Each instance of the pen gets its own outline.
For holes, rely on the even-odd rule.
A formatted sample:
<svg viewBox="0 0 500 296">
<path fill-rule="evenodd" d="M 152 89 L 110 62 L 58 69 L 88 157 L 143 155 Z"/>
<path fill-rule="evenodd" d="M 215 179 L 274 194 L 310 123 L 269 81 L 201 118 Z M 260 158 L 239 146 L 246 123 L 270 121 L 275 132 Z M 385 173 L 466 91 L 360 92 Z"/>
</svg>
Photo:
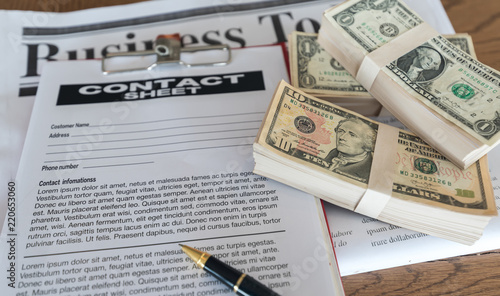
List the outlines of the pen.
<svg viewBox="0 0 500 296">
<path fill-rule="evenodd" d="M 252 296 L 279 296 L 279 295 L 266 286 L 249 276 L 237 270 L 207 253 L 181 244 L 182 249 L 197 265 L 217 278 L 234 291 L 237 295 Z"/>
</svg>

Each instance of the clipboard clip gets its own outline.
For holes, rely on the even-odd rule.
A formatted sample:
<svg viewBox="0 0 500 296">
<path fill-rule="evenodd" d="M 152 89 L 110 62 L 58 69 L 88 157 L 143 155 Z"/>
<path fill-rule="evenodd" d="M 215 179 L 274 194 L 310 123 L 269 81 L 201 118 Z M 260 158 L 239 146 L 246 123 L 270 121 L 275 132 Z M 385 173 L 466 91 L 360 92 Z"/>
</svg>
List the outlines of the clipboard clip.
<svg viewBox="0 0 500 296">
<path fill-rule="evenodd" d="M 187 67 L 202 66 L 223 66 L 229 64 L 231 61 L 231 50 L 229 46 L 225 44 L 217 45 L 211 45 L 181 48 L 180 34 L 173 34 L 169 35 L 159 35 L 155 41 L 153 50 L 149 50 L 132 52 L 121 52 L 107 53 L 102 59 L 102 71 L 104 75 L 124 72 L 144 70 L 150 70 L 158 66 L 165 64 L 180 64 Z M 134 57 L 147 56 L 150 55 L 156 55 L 156 61 L 149 65 L 144 67 L 140 67 L 114 70 L 106 66 L 106 62 L 113 58 L 120 57 Z M 227 56 L 225 60 L 212 62 L 196 63 L 191 63 L 181 60 L 181 53 L 193 53 L 203 51 L 212 51 L 215 50 L 225 51 Z"/>
</svg>

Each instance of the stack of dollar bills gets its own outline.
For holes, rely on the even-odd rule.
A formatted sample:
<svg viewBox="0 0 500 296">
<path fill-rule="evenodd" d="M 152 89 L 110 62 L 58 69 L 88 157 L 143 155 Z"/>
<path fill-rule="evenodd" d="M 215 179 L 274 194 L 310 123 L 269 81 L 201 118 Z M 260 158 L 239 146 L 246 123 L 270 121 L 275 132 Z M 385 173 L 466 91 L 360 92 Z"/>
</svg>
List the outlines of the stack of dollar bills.
<svg viewBox="0 0 500 296">
<path fill-rule="evenodd" d="M 255 173 L 262 175 L 309 193 L 331 203 L 392 224 L 465 244 L 472 244 L 479 238 L 490 219 L 497 214 L 486 156 L 482 158 L 463 171 L 414 134 L 391 126 L 376 122 L 354 112 L 303 92 L 282 81 L 277 87 L 254 144 Z"/>
<path fill-rule="evenodd" d="M 400 0 L 380 0 L 376 1 L 350 0 L 324 11 L 317 42 L 387 109 L 405 125 L 448 159 L 461 168 L 468 168 L 500 142 L 500 73 L 481 63 L 439 34 Z"/>
<path fill-rule="evenodd" d="M 351 110 L 365 116 L 379 116 L 382 105 L 358 82 L 354 78 L 344 67 L 319 45 L 317 41 L 317 34 L 294 31 L 288 38 L 289 58 L 291 77 L 291 84 L 295 87 L 318 98 L 324 99 L 337 105 Z M 465 52 L 476 58 L 471 36 L 464 33 L 451 35 L 443 35 L 446 39 Z"/>
<path fill-rule="evenodd" d="M 380 112 L 382 106 L 376 99 L 371 96 L 365 88 L 360 84 L 327 52 L 317 43 L 317 34 L 300 32 L 295 31 L 288 37 L 289 61 L 291 76 L 291 84 L 295 87 L 318 98 L 323 99 L 366 116 L 377 116 Z"/>
</svg>

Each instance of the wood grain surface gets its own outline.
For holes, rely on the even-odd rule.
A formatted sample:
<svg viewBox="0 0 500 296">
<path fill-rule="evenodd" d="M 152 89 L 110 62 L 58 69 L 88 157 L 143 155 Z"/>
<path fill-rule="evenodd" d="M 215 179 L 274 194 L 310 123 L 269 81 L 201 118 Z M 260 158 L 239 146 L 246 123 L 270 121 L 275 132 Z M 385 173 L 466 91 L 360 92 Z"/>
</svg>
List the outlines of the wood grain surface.
<svg viewBox="0 0 500 296">
<path fill-rule="evenodd" d="M 500 249 L 487 252 L 439 260 L 343 277 L 344 288 L 347 296 L 399 295 L 469 295 L 496 296 L 500 295 Z M 500 0 L 442 0 L 443 5 L 457 33 L 469 33 L 472 37 L 475 45 L 475 49 L 479 60 L 495 69 L 500 70 Z M 88 8 L 140 2 L 135 0 L 1 0 L 0 9 L 11 9 L 62 12 Z"/>
</svg>

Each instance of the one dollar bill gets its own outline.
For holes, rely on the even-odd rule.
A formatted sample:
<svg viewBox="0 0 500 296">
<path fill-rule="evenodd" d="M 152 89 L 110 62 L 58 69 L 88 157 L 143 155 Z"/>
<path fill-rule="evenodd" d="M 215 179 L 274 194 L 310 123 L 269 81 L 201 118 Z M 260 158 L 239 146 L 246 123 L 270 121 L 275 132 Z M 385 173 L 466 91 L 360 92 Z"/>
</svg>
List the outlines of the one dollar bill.
<svg viewBox="0 0 500 296">
<path fill-rule="evenodd" d="M 384 174 L 384 178 L 389 179 L 390 194 L 392 198 L 397 198 L 463 213 L 482 215 L 497 215 L 486 158 L 481 159 L 466 170 L 461 170 L 414 134 L 373 121 L 353 112 L 316 98 L 301 91 L 282 81 L 277 88 L 254 146 L 255 151 L 290 167 L 290 171 L 283 171 L 280 177 L 282 181 L 293 174 L 293 170 L 307 173 L 332 182 L 346 182 L 363 190 L 369 187 L 369 180 L 374 175 Z M 373 167 L 379 157 L 388 157 L 389 161 L 382 167 Z M 389 139 L 379 134 L 382 129 L 391 130 L 395 137 Z M 316 184 L 292 184 L 288 184 L 301 189 L 313 188 Z M 331 196 L 330 202 L 336 199 L 335 192 L 325 193 Z"/>
</svg>

